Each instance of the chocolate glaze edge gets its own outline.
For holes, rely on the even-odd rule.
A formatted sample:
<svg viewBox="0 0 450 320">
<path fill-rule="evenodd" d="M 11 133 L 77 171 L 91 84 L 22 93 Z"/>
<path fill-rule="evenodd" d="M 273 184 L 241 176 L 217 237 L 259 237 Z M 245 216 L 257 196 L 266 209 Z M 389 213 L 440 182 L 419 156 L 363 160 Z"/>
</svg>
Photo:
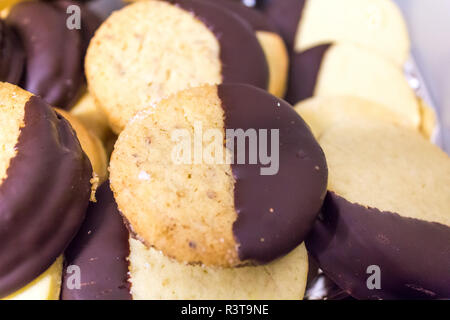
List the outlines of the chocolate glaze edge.
<svg viewBox="0 0 450 320">
<path fill-rule="evenodd" d="M 278 27 L 279 31 L 285 42 L 289 50 L 293 51 L 294 48 L 296 35 L 300 21 L 302 17 L 305 6 L 306 0 L 268 0 L 262 2 L 257 6 L 258 10 L 261 10 L 268 18 L 271 21 Z"/>
<path fill-rule="evenodd" d="M 232 0 L 208 0 L 217 5 L 222 6 L 226 8 L 235 14 L 237 14 L 251 25 L 255 31 L 264 31 L 274 33 L 278 32 L 277 28 L 260 12 L 256 10 L 250 8 L 238 1 Z"/>
<path fill-rule="evenodd" d="M 7 171 L 7 177 L 0 185 L 0 244 L 0 297 L 5 296 L 21 288 L 33 280 L 48 268 L 65 249 L 76 233 L 84 218 L 91 191 L 92 168 L 89 160 L 83 151 L 70 124 L 39 98 L 32 96 L 25 105 L 24 125 L 21 129 L 16 147 L 18 152 L 11 161 Z"/>
<path fill-rule="evenodd" d="M 218 93 L 225 115 L 225 129 L 267 129 L 269 138 L 271 129 L 279 129 L 279 170 L 277 174 L 264 176 L 260 175 L 260 170 L 263 166 L 260 162 L 256 165 L 248 164 L 248 151 L 246 157 L 246 164 L 231 164 L 232 172 L 235 179 L 234 198 L 237 218 L 233 225 L 233 231 L 238 247 L 238 255 L 241 261 L 250 261 L 262 264 L 267 263 L 286 254 L 302 243 L 310 231 L 319 212 L 326 194 L 328 171 L 324 153 L 301 117 L 297 115 L 292 107 L 284 101 L 275 97 L 260 89 L 246 85 L 223 84 L 218 86 Z M 289 192 L 295 190 L 295 195 Z"/>
<path fill-rule="evenodd" d="M 201 21 L 213 32 L 220 44 L 220 58 L 222 65 L 222 83 L 247 83 L 263 89 L 267 89 L 269 84 L 269 70 L 267 61 L 263 50 L 256 37 L 253 29 L 248 23 L 237 15 L 224 8 L 205 0 L 169 0 L 169 2 L 174 4 L 187 11 L 192 13 Z"/>
<path fill-rule="evenodd" d="M 334 192 L 328 192 L 323 209 L 323 219 L 317 220 L 313 230 L 306 241 L 307 249 L 316 259 L 326 275 L 349 294 L 358 299 L 450 299 L 450 227 L 442 224 L 404 217 L 392 212 L 384 212 L 357 204 L 351 203 Z M 366 283 L 368 276 L 367 267 L 371 265 L 379 266 L 381 271 L 381 290 L 368 290 Z"/>
<path fill-rule="evenodd" d="M 15 31 L 7 25 L 4 20 L 0 19 L 0 81 L 7 82 L 17 85 L 20 81 L 23 75 L 25 64 L 25 53 L 21 43 Z"/>
<path fill-rule="evenodd" d="M 288 87 L 286 96 L 286 100 L 293 105 L 301 101 L 314 96 L 314 93 L 320 72 L 321 65 L 329 49 L 331 48 L 332 44 L 324 44 L 306 50 L 299 53 L 293 53 L 291 57 L 291 64 L 289 72 L 289 76 Z"/>
<path fill-rule="evenodd" d="M 132 300 L 130 290 L 132 285 L 128 282 L 129 256 L 130 252 L 129 243 L 129 233 L 115 202 L 108 180 L 97 190 L 97 203 L 91 203 L 87 211 L 86 219 L 77 235 L 65 253 L 65 264 L 61 292 L 61 300 Z M 80 267 L 83 286 L 80 289 L 69 289 L 66 282 L 69 276 L 66 272 L 68 265 L 76 265 Z"/>
</svg>

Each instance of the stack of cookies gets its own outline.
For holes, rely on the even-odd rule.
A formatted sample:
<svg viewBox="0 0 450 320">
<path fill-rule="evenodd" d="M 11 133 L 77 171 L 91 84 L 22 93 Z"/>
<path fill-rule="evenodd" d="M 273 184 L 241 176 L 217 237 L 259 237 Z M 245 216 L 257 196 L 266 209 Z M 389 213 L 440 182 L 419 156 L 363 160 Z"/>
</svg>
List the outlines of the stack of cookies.
<svg viewBox="0 0 450 320">
<path fill-rule="evenodd" d="M 104 7 L 101 0 L 8 1 L 0 7 L 0 141 L 0 241 L 4 253 L 0 259 L 0 297 L 8 299 L 118 300 L 143 299 L 311 299 L 317 283 L 326 281 L 330 290 L 319 298 L 394 299 L 450 299 L 450 158 L 430 142 L 437 126 L 434 113 L 409 85 L 401 69 L 409 57 L 410 44 L 406 27 L 398 8 L 391 0 L 286 0 L 258 1 L 253 9 L 236 0 L 171 0 L 111 1 Z"/>
</svg>

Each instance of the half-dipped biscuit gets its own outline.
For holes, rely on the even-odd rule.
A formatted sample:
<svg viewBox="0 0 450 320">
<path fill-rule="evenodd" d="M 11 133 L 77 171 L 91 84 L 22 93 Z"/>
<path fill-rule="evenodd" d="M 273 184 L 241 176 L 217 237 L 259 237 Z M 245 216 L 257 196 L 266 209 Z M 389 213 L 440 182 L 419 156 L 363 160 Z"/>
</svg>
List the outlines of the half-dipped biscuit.
<svg viewBox="0 0 450 320">
<path fill-rule="evenodd" d="M 208 1 L 194 0 L 177 0 L 175 4 L 162 1 L 147 1 L 134 3 L 112 14 L 102 25 L 91 42 L 86 59 L 86 70 L 89 89 L 107 115 L 111 126 L 116 133 L 120 132 L 135 113 L 150 106 L 165 97 L 184 89 L 204 84 L 216 84 L 224 82 L 248 83 L 267 90 L 269 82 L 269 74 L 266 58 L 251 26 L 233 13 Z"/>
<path fill-rule="evenodd" d="M 337 96 L 341 95 L 358 97 L 378 104 L 391 112 L 395 113 L 397 119 L 403 119 L 402 123 L 419 130 L 421 122 L 421 114 L 418 100 L 413 90 L 409 85 L 401 69 L 381 56 L 366 49 L 349 44 L 324 44 L 293 55 L 291 61 L 290 81 L 286 100 L 293 104 L 314 96 Z"/>
<path fill-rule="evenodd" d="M 62 253 L 73 237 L 82 223 L 91 192 L 92 167 L 69 123 L 59 115 L 41 99 L 13 85 L 6 83 L 0 83 L 0 151 L 0 245 L 2 253 L 0 261 L 0 297 L 6 296 L 23 287 L 43 273 Z"/>
<path fill-rule="evenodd" d="M 279 27 L 281 33 L 289 47 L 297 52 L 329 42 L 344 43 L 351 43 L 379 53 L 400 66 L 405 62 L 409 55 L 410 43 L 406 25 L 400 11 L 392 0 L 278 0 L 263 1 L 259 7 L 270 20 Z"/>
<path fill-rule="evenodd" d="M 139 113 L 119 136 L 110 162 L 110 178 L 119 209 L 129 221 L 132 230 L 147 244 L 182 262 L 229 267 L 251 262 L 267 263 L 291 251 L 303 241 L 318 213 L 326 192 L 327 170 L 326 162 L 321 150 L 307 126 L 290 105 L 260 89 L 251 86 L 226 84 L 189 89 L 162 101 L 153 108 Z"/>
<path fill-rule="evenodd" d="M 329 192 L 323 208 L 323 213 L 306 243 L 308 250 L 318 262 L 321 269 L 339 286 L 355 298 L 366 299 L 450 299 L 450 159 L 444 152 L 426 140 L 418 132 L 373 120 L 369 122 L 343 122 L 325 131 L 319 140 L 326 154 L 329 167 Z"/>
<path fill-rule="evenodd" d="M 79 233 L 66 252 L 66 268 L 64 273 L 61 299 L 66 300 L 118 299 L 122 300 L 159 299 L 286 299 L 298 300 L 302 298 L 305 290 L 308 265 L 307 253 L 303 243 L 286 256 L 263 266 L 250 266 L 238 268 L 223 268 L 187 265 L 171 259 L 153 248 L 148 248 L 137 239 L 130 238 L 107 182 L 97 192 L 97 203 L 90 205 L 85 222 Z M 80 266 L 83 286 L 78 290 L 69 288 L 66 284 L 70 279 L 70 275 L 67 271 L 70 265 Z"/>
</svg>

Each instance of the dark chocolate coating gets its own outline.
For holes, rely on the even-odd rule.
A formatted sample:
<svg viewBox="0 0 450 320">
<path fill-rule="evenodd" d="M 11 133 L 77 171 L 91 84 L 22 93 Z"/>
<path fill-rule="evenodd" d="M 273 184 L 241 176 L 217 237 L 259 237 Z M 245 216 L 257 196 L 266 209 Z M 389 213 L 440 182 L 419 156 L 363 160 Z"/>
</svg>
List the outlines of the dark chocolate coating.
<svg viewBox="0 0 450 320">
<path fill-rule="evenodd" d="M 323 210 L 323 219 L 317 220 L 313 230 L 306 242 L 308 250 L 318 262 L 322 270 L 340 287 L 357 299 L 450 299 L 450 227 L 442 224 L 415 219 L 403 217 L 395 213 L 384 212 L 357 204 L 353 204 L 331 191 L 327 196 Z M 378 265 L 381 271 L 381 289 L 368 290 L 366 283 L 371 274 L 367 274 L 367 266 Z"/>
<path fill-rule="evenodd" d="M 103 21 L 108 17 L 110 16 L 112 12 L 118 10 L 122 8 L 127 4 L 121 0 L 92 0 L 86 3 L 86 7 L 92 12 L 102 19 Z"/>
<path fill-rule="evenodd" d="M 8 82 L 17 85 L 20 81 L 24 71 L 25 61 L 25 53 L 17 35 L 1 18 L 0 21 L 0 81 L 4 82 Z"/>
<path fill-rule="evenodd" d="M 16 30 L 24 46 L 26 54 L 26 74 L 22 86 L 26 90 L 40 96 L 47 102 L 53 106 L 65 109 L 70 108 L 79 96 L 83 84 L 82 43 L 81 33 L 77 30 L 69 30 L 66 25 L 67 14 L 53 3 L 33 1 L 20 3 L 14 6 L 7 18 L 7 23 Z"/>
<path fill-rule="evenodd" d="M 354 300 L 350 295 L 340 288 L 333 282 L 325 274 L 321 273 L 316 275 L 308 284 L 305 293 L 304 300 Z"/>
<path fill-rule="evenodd" d="M 130 285 L 128 281 L 128 257 L 130 252 L 129 245 L 129 234 L 110 189 L 109 182 L 105 182 L 98 190 L 96 195 L 97 203 L 91 203 L 88 209 L 86 219 L 77 235 L 65 253 L 65 267 L 63 271 L 63 279 L 61 293 L 61 300 L 131 300 Z M 81 289 L 67 289 L 67 277 L 66 268 L 70 265 L 76 265 L 80 267 L 82 284 Z"/>
<path fill-rule="evenodd" d="M 287 47 L 291 50 L 293 50 L 297 31 L 304 8 L 306 0 L 267 0 L 265 1 L 261 1 L 258 5 L 258 9 L 260 9 L 273 24 L 277 26 L 280 33 L 286 43 Z"/>
<path fill-rule="evenodd" d="M 348 293 L 341 289 L 333 282 L 319 269 L 319 265 L 312 256 L 308 253 L 308 273 L 307 284 L 305 293 L 304 300 L 345 300 L 352 299 Z"/>
<path fill-rule="evenodd" d="M 222 65 L 222 83 L 244 83 L 253 85 L 264 89 L 268 89 L 269 79 L 269 73 L 268 66 L 263 49 L 260 45 L 251 26 L 238 16 L 223 8 L 212 3 L 208 0 L 171 0 L 170 2 L 174 3 L 187 11 L 191 12 L 209 28 L 216 36 L 220 45 L 220 57 Z"/>
<path fill-rule="evenodd" d="M 79 6 L 81 11 L 81 29 L 80 29 L 82 40 L 83 45 L 82 52 L 82 64 L 84 64 L 84 57 L 91 39 L 94 36 L 95 32 L 102 23 L 102 19 L 96 14 L 84 3 L 80 2 L 80 0 L 75 1 L 73 0 L 59 0 L 55 2 L 55 6 L 56 5 L 66 13 L 68 8 L 73 5 Z"/>
<path fill-rule="evenodd" d="M 291 62 L 289 74 L 288 89 L 287 88 L 286 100 L 293 105 L 303 100 L 314 96 L 314 92 L 322 63 L 326 53 L 331 46 L 331 44 L 324 44 L 306 50 L 300 53 L 293 53 L 291 57 Z"/>
<path fill-rule="evenodd" d="M 238 1 L 234 0 L 209 0 L 211 2 L 224 7 L 236 14 L 246 21 L 252 26 L 255 31 L 264 31 L 276 33 L 277 29 L 262 13 L 248 7 L 247 7 Z"/>
<path fill-rule="evenodd" d="M 83 221 L 90 196 L 92 171 L 90 161 L 82 150 L 75 133 L 68 122 L 56 113 L 38 97 L 31 97 L 25 106 L 24 127 L 21 129 L 17 145 L 17 154 L 10 162 L 7 172 L 7 177 L 0 186 L 0 298 L 19 289 L 34 279 L 47 269 L 65 249 L 73 238 Z"/>
<path fill-rule="evenodd" d="M 223 84 L 218 86 L 218 94 L 221 100 L 225 115 L 225 129 L 257 129 L 268 129 L 268 150 L 270 150 L 270 129 L 279 129 L 279 172 L 274 175 L 261 175 L 260 168 L 267 167 L 258 160 L 258 164 L 249 164 L 248 157 L 249 146 L 246 141 L 246 164 L 232 164 L 231 168 L 235 179 L 234 198 L 237 218 L 233 225 L 233 233 L 239 246 L 238 253 L 241 261 L 249 260 L 259 263 L 266 263 L 286 254 L 302 243 L 310 231 L 319 212 L 326 194 L 328 171 L 324 153 L 303 120 L 290 105 L 262 90 L 248 85 Z M 238 148 L 235 147 L 235 160 Z"/>
</svg>

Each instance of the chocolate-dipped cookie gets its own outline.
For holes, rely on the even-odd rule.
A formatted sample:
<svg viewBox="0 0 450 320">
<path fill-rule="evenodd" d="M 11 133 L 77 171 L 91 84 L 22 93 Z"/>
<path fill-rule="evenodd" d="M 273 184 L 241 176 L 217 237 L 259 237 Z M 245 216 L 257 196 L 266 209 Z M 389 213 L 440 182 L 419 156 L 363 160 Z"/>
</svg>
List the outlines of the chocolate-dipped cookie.
<svg viewBox="0 0 450 320">
<path fill-rule="evenodd" d="M 318 213 L 326 190 L 327 168 L 323 153 L 307 126 L 290 105 L 260 89 L 247 85 L 224 84 L 217 86 L 205 86 L 184 91 L 158 103 L 155 107 L 139 113 L 119 136 L 110 162 L 110 180 L 120 210 L 129 221 L 132 229 L 147 244 L 182 262 L 228 267 L 251 263 L 267 263 L 286 254 L 302 243 Z M 190 150 L 192 139 L 196 139 L 195 150 Z"/>
<path fill-rule="evenodd" d="M 450 159 L 444 152 L 427 141 L 415 131 L 372 120 L 371 122 L 344 122 L 325 131 L 319 140 L 326 154 L 329 167 L 329 191 L 321 215 L 306 243 L 309 252 L 318 262 L 321 269 L 340 287 L 356 299 L 450 299 Z"/>
<path fill-rule="evenodd" d="M 286 99 L 292 104 L 314 96 L 355 96 L 378 104 L 391 112 L 395 113 L 397 119 L 401 119 L 402 123 L 414 128 L 419 129 L 421 121 L 421 115 L 418 100 L 413 90 L 409 85 L 401 69 L 379 55 L 363 48 L 348 44 L 324 44 L 293 55 L 291 61 L 290 80 Z"/>
<path fill-rule="evenodd" d="M 24 89 L 40 96 L 47 102 L 56 107 L 67 108 L 71 106 L 78 97 L 83 83 L 82 52 L 82 39 L 79 30 L 70 30 L 66 25 L 67 13 L 53 3 L 29 1 L 17 4 L 12 8 L 6 20 L 18 33 L 26 53 L 26 72 L 24 80 L 21 85 Z"/>
<path fill-rule="evenodd" d="M 107 182 L 97 192 L 97 203 L 90 205 L 83 227 L 66 252 L 66 263 L 63 280 L 61 299 L 65 300 L 132 299 L 288 299 L 302 299 L 305 290 L 308 265 L 307 253 L 303 244 L 284 257 L 264 266 L 233 268 L 219 268 L 187 265 L 166 257 L 163 253 L 152 248 L 148 248 L 135 238 L 130 238 Z M 71 265 L 80 266 L 83 286 L 79 289 L 69 289 L 67 282 L 71 279 L 67 269 Z"/>
<path fill-rule="evenodd" d="M 272 0 L 262 1 L 259 8 L 272 22 L 278 26 L 281 34 L 290 48 L 294 51 L 302 51 L 328 42 L 345 43 L 352 43 L 377 52 L 401 66 L 409 56 L 410 43 L 406 26 L 400 11 L 392 0 L 387 0 Z"/>
<path fill-rule="evenodd" d="M 247 83 L 266 89 L 270 80 L 267 63 L 264 53 L 250 25 L 229 11 L 207 1 L 191 0 L 180 0 L 173 4 L 162 1 L 148 1 L 134 3 L 112 14 L 102 25 L 91 42 L 86 59 L 86 70 L 89 89 L 107 115 L 111 126 L 116 133 L 120 132 L 135 113 L 150 106 L 164 97 L 190 87 L 206 84 L 228 83 L 232 82 Z"/>
<path fill-rule="evenodd" d="M 21 43 L 15 31 L 5 23 L 5 21 L 0 18 L 0 81 L 14 84 L 18 84 L 20 81 L 24 71 L 25 61 L 25 54 Z"/>
<path fill-rule="evenodd" d="M 0 83 L 0 127 L 2 131 L 0 138 L 0 175 L 1 179 L 0 190 L 0 239 L 2 255 L 0 261 L 0 297 L 6 296 L 23 287 L 44 272 L 64 250 L 75 234 L 82 223 L 91 193 L 92 166 L 83 151 L 70 124 L 39 98 L 13 85 L 6 83 Z"/>
</svg>

